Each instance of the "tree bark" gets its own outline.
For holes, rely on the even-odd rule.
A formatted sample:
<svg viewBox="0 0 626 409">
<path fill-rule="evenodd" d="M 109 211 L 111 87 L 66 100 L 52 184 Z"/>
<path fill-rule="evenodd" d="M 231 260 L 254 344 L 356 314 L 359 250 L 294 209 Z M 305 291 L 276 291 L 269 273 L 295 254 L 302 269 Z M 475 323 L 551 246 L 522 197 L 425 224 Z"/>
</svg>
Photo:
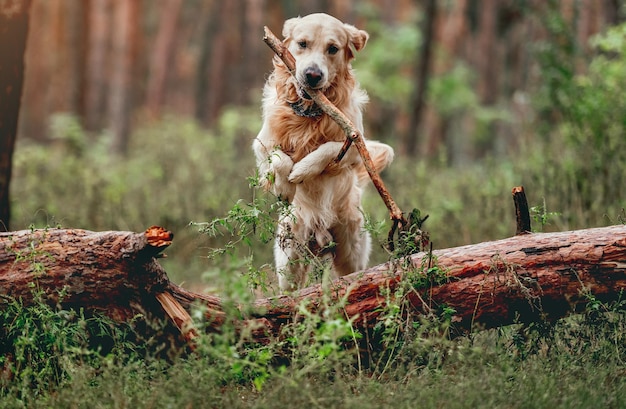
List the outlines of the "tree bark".
<svg viewBox="0 0 626 409">
<path fill-rule="evenodd" d="M 411 114 L 409 120 L 409 125 L 404 140 L 404 149 L 407 155 L 414 157 L 417 153 L 417 147 L 418 129 L 421 123 L 423 110 L 426 102 L 426 92 L 429 79 L 433 41 L 434 25 L 436 17 L 436 0 L 428 0 L 426 4 L 426 8 L 424 12 L 424 18 L 422 32 L 422 42 L 420 45 L 420 58 L 419 63 L 415 65 L 415 71 L 414 75 L 415 83 L 415 88 L 411 97 Z"/>
<path fill-rule="evenodd" d="M 0 2 L 0 231 L 8 231 L 10 222 L 10 209 L 9 192 L 12 170 L 12 158 L 16 139 L 24 75 L 24 58 L 28 29 L 30 0 L 18 0 L 11 3 Z"/>
<path fill-rule="evenodd" d="M 76 114 L 83 124 L 85 123 L 86 112 L 87 63 L 89 39 L 90 32 L 88 24 L 92 0 L 75 0 L 66 5 L 69 22 L 68 23 L 69 43 L 71 44 L 69 48 L 70 75 L 69 82 L 70 109 L 72 113 Z"/>
<path fill-rule="evenodd" d="M 159 27 L 151 57 L 150 70 L 150 74 L 147 87 L 147 107 L 151 115 L 157 118 L 161 117 L 161 109 L 165 98 L 167 79 L 174 53 L 177 28 L 179 18 L 184 0 L 168 0 L 162 5 L 159 23 Z"/>
<path fill-rule="evenodd" d="M 480 56 L 476 55 L 476 66 L 478 67 L 479 79 L 477 86 L 477 90 L 481 103 L 485 105 L 493 105 L 496 101 L 498 84 L 497 45 L 496 39 L 497 33 L 496 20 L 500 4 L 495 0 L 486 0 L 477 11 L 480 15 L 478 32 L 476 41 L 477 45 L 477 49 L 481 50 Z"/>
<path fill-rule="evenodd" d="M 143 233 L 121 232 L 94 232 L 77 229 L 58 229 L 28 230 L 0 233 L 0 294 L 20 300 L 27 306 L 33 299 L 33 290 L 43 290 L 48 301 L 54 305 L 61 304 L 67 307 L 82 307 L 103 312 L 120 321 L 124 321 L 143 311 L 144 298 L 159 292 L 168 285 L 166 273 L 156 262 L 155 257 L 170 243 L 162 239 L 165 230 L 152 228 Z"/>
<path fill-rule="evenodd" d="M 239 15 L 240 9 L 239 1 L 230 0 L 232 1 L 218 2 L 217 32 L 213 40 L 212 53 L 209 62 L 208 80 L 210 89 L 208 95 L 206 108 L 207 112 L 208 124 L 212 124 L 219 118 L 222 108 L 230 102 L 229 90 L 230 86 L 229 82 L 237 84 L 239 87 L 238 81 L 232 81 L 236 76 L 237 67 L 233 54 L 239 45 L 237 41 L 238 34 L 237 29 L 241 16 Z"/>
<path fill-rule="evenodd" d="M 112 17 L 112 5 L 111 0 L 98 0 L 91 3 L 87 25 L 89 33 L 88 38 L 88 44 L 86 78 L 86 89 L 85 102 L 86 106 L 85 127 L 91 131 L 99 131 L 104 124 L 103 119 L 108 116 L 107 107 L 107 90 L 109 86 L 107 79 L 110 75 L 111 45 L 111 33 L 116 29 Z"/>
<path fill-rule="evenodd" d="M 128 149 L 131 127 L 131 120 L 134 106 L 133 95 L 133 86 L 134 72 L 139 43 L 140 14 L 141 0 L 123 1 L 114 3 L 114 22 L 117 26 L 113 33 L 113 53 L 115 62 L 109 102 L 110 122 L 113 138 L 113 153 L 126 155 Z"/>
<path fill-rule="evenodd" d="M 199 47 L 198 63 L 196 69 L 196 73 L 194 91 L 194 116 L 196 120 L 206 126 L 210 124 L 208 111 L 207 107 L 209 99 L 209 69 L 215 44 L 212 40 L 216 34 L 217 30 L 218 8 L 221 3 L 212 2 L 203 7 L 201 21 L 201 30 L 202 34 Z"/>
<path fill-rule="evenodd" d="M 557 319 L 584 307 L 591 295 L 601 301 L 618 300 L 626 286 L 626 225 L 557 233 L 534 233 L 502 240 L 434 251 L 431 257 L 425 253 L 415 254 L 404 260 L 384 264 L 337 279 L 327 287 L 315 285 L 289 295 L 259 299 L 249 306 L 241 306 L 241 317 L 237 324 L 250 330 L 253 341 L 263 342 L 280 334 L 281 326 L 297 318 L 300 305 L 304 303 L 312 310 L 320 310 L 324 298 L 335 304 L 345 300 L 343 307 L 346 317 L 353 318 L 358 329 L 367 330 L 376 325 L 390 294 L 403 297 L 392 302 L 409 302 L 408 314 L 418 316 L 443 306 L 454 309 L 452 320 L 455 329 L 460 332 L 544 319 Z M 138 313 L 170 318 L 190 341 L 195 335 L 189 314 L 194 305 L 204 304 L 208 330 L 218 331 L 227 318 L 221 299 L 213 295 L 196 294 L 171 283 L 156 259 L 171 242 L 173 235 L 161 228 L 153 227 L 142 233 L 51 229 L 0 233 L 0 302 L 8 297 L 21 300 L 26 306 L 33 301 L 33 289 L 42 290 L 50 304 L 104 312 L 118 321 L 127 321 Z M 437 280 L 425 274 L 422 265 L 430 265 L 430 271 L 438 271 Z"/>
<path fill-rule="evenodd" d="M 52 21 L 49 17 L 52 2 L 34 1 L 29 8 L 29 30 L 24 59 L 24 78 L 18 127 L 18 138 L 24 137 L 39 143 L 45 143 L 47 139 L 46 128 L 50 109 L 47 102 L 51 88 L 49 79 L 57 77 L 51 68 L 51 61 L 56 52 L 52 40 L 53 36 Z M 42 50 L 48 50 L 43 54 Z"/>
</svg>

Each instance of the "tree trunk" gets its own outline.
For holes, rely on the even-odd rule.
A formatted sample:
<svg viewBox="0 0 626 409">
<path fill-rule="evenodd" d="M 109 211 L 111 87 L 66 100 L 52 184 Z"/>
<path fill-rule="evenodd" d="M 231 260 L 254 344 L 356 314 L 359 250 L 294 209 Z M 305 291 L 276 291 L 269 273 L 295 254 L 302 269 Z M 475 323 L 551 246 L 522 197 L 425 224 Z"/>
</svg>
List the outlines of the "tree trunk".
<svg viewBox="0 0 626 409">
<path fill-rule="evenodd" d="M 29 30 L 24 60 L 24 78 L 18 127 L 18 138 L 27 138 L 35 142 L 46 142 L 47 137 L 46 132 L 49 110 L 47 104 L 47 94 L 51 91 L 49 86 L 50 78 L 56 78 L 51 69 L 52 56 L 55 52 L 52 42 L 50 14 L 51 2 L 36 1 L 31 3 L 28 13 Z M 49 51 L 43 54 L 41 50 Z"/>
<path fill-rule="evenodd" d="M 86 92 L 85 99 L 86 108 L 85 127 L 91 131 L 99 131 L 104 124 L 103 119 L 107 117 L 107 106 L 106 101 L 108 85 L 107 80 L 109 73 L 111 54 L 111 33 L 115 30 L 111 14 L 112 5 L 111 0 L 98 0 L 91 3 L 87 25 L 89 33 L 88 42 L 86 81 Z"/>
<path fill-rule="evenodd" d="M 211 65 L 211 58 L 217 43 L 213 39 L 216 35 L 218 30 L 219 8 L 221 7 L 221 3 L 212 2 L 203 9 L 201 29 L 202 33 L 198 61 L 198 65 L 196 69 L 196 84 L 194 88 L 194 100 L 195 106 L 194 115 L 196 120 L 206 126 L 210 124 L 208 107 L 209 101 L 209 96 L 211 85 L 209 81 L 209 68 Z"/>
<path fill-rule="evenodd" d="M 88 23 L 91 6 L 91 0 L 75 0 L 66 4 L 68 17 L 69 51 L 69 59 L 70 66 L 69 71 L 70 77 L 68 81 L 69 85 L 70 111 L 79 117 L 84 126 L 86 113 L 86 94 L 87 58 L 90 33 Z"/>
<path fill-rule="evenodd" d="M 292 294 L 256 300 L 251 307 L 252 313 L 242 313 L 241 326 L 252 330 L 253 340 L 262 342 L 279 334 L 282 325 L 297 317 L 299 307 L 303 302 L 312 310 L 319 309 L 324 297 L 335 303 L 345 299 L 344 311 L 347 317 L 356 317 L 355 326 L 365 330 L 374 326 L 385 306 L 386 294 L 399 295 L 411 305 L 409 313 L 417 317 L 444 306 L 455 310 L 452 319 L 454 327 L 461 332 L 547 318 L 556 319 L 585 306 L 591 295 L 602 301 L 617 300 L 626 287 L 626 225 L 557 233 L 534 233 L 502 240 L 434 251 L 431 260 L 427 253 L 418 253 L 405 260 L 384 264 L 340 278 L 325 288 L 315 285 Z M 192 293 L 170 282 L 155 258 L 171 243 L 172 234 L 155 226 L 144 233 L 118 232 L 96 232 L 56 229 L 0 233 L 0 295 L 21 299 L 26 306 L 33 300 L 33 287 L 44 291 L 49 302 L 67 307 L 101 311 L 120 321 L 127 320 L 139 313 L 160 316 L 167 314 L 189 340 L 196 334 L 190 328 L 189 312 L 195 304 L 205 304 L 208 330 L 218 330 L 226 318 L 220 297 Z M 431 275 L 425 275 L 423 265 L 430 265 Z M 400 287 L 410 285 L 409 291 L 399 292 Z"/>
<path fill-rule="evenodd" d="M 17 134 L 17 130 L 24 75 L 24 58 L 27 37 L 30 0 L 18 0 L 11 3 L 0 3 L 0 231 L 8 231 L 10 222 L 10 207 L 9 192 L 12 170 L 12 158 Z"/>
<path fill-rule="evenodd" d="M 134 68 L 137 57 L 140 22 L 140 0 L 114 2 L 114 22 L 116 27 L 113 31 L 113 53 L 115 64 L 113 68 L 113 77 L 109 103 L 110 119 L 113 136 L 113 144 L 112 149 L 115 154 L 126 155 L 128 148 L 132 116 L 134 104 L 133 97 L 133 88 Z"/>
<path fill-rule="evenodd" d="M 415 156 L 417 152 L 417 147 L 418 129 L 421 123 L 423 109 L 426 101 L 426 90 L 428 85 L 433 44 L 434 25 L 436 17 L 436 0 L 428 0 L 424 14 L 424 18 L 422 32 L 422 42 L 419 63 L 415 65 L 415 72 L 414 76 L 415 82 L 415 88 L 411 97 L 411 105 L 412 109 L 409 121 L 409 125 L 404 140 L 404 149 L 406 154 L 410 156 Z"/>
<path fill-rule="evenodd" d="M 158 31 L 151 57 L 150 68 L 150 74 L 147 89 L 147 107 L 151 115 L 158 118 L 161 114 L 161 109 L 165 98 L 165 94 L 168 74 L 173 59 L 178 22 L 184 0 L 168 0 L 162 5 Z"/>
<path fill-rule="evenodd" d="M 436 57 L 431 62 L 431 78 L 442 75 L 448 71 L 454 66 L 456 57 L 462 53 L 464 39 L 468 37 L 468 0 L 459 0 L 453 3 L 447 4 L 440 2 L 436 13 L 433 30 L 434 37 L 432 41 L 444 52 L 435 53 Z M 441 147 L 445 145 L 449 152 L 451 146 L 446 146 L 446 130 L 449 119 L 437 112 L 434 106 L 423 106 L 422 117 L 420 151 L 422 155 L 432 157 L 436 156 Z"/>
<path fill-rule="evenodd" d="M 480 15 L 479 22 L 479 31 L 477 35 L 476 48 L 482 52 L 476 54 L 476 65 L 478 68 L 479 82 L 478 80 L 477 90 L 481 103 L 485 105 L 493 105 L 496 101 L 498 82 L 498 57 L 496 48 L 497 44 L 496 39 L 497 34 L 496 19 L 499 7 L 497 0 L 485 0 L 478 10 Z"/>
<path fill-rule="evenodd" d="M 229 87 L 232 79 L 238 69 L 232 56 L 237 47 L 234 43 L 238 34 L 236 29 L 239 23 L 241 17 L 233 10 L 240 10 L 239 1 L 229 1 L 219 2 L 218 9 L 217 33 L 213 39 L 213 43 L 211 48 L 212 54 L 209 61 L 208 70 L 208 82 L 210 90 L 208 94 L 206 110 L 207 124 L 213 124 L 220 114 L 222 109 L 229 102 Z"/>
<path fill-rule="evenodd" d="M 265 70 L 260 67 L 258 62 L 265 60 L 262 48 L 258 47 L 258 42 L 259 34 L 263 29 L 263 24 L 265 17 L 263 10 L 267 7 L 266 0 L 248 0 L 244 2 L 245 13 L 241 28 L 243 53 L 241 61 L 242 67 L 242 71 L 238 89 L 239 97 L 239 103 L 248 105 L 250 102 L 250 90 L 258 86 L 259 72 L 269 72 L 271 68 L 269 62 L 264 66 Z M 246 140 L 245 149 L 249 149 L 247 141 Z"/>
<path fill-rule="evenodd" d="M 60 303 L 68 307 L 85 307 L 92 310 L 103 311 L 117 320 L 124 321 L 143 311 L 146 298 L 150 293 L 152 298 L 169 284 L 164 271 L 154 259 L 170 243 L 162 239 L 167 237 L 165 230 L 152 228 L 143 233 L 121 232 L 93 232 L 77 229 L 62 229 L 28 230 L 0 233 L 0 294 L 21 300 L 27 305 L 32 302 L 33 289 L 44 290 L 47 300 L 54 305 Z"/>
</svg>

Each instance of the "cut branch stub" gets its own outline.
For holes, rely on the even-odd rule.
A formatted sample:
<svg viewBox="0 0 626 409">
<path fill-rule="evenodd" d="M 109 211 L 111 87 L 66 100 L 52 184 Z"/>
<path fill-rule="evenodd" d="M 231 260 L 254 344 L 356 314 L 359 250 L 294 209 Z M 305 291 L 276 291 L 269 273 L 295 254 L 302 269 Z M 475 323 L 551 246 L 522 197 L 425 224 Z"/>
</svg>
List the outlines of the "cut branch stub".
<svg viewBox="0 0 626 409">
<path fill-rule="evenodd" d="M 523 186 L 517 186 L 512 189 L 512 194 L 515 207 L 516 221 L 516 235 L 531 233 L 531 224 L 528 203 Z"/>
</svg>

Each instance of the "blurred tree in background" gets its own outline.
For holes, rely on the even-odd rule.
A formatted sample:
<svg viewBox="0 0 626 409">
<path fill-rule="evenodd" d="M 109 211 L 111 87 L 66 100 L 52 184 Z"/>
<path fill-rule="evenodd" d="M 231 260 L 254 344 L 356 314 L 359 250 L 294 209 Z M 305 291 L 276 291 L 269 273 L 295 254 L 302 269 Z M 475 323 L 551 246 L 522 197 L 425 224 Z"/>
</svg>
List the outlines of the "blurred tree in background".
<svg viewBox="0 0 626 409">
<path fill-rule="evenodd" d="M 9 194 L 12 171 L 13 153 L 16 140 L 21 97 L 24 78 L 24 55 L 26 47 L 28 28 L 28 14 L 31 0 L 22 0 L 13 2 L 0 2 L 0 232 L 10 230 L 10 205 Z"/>
</svg>

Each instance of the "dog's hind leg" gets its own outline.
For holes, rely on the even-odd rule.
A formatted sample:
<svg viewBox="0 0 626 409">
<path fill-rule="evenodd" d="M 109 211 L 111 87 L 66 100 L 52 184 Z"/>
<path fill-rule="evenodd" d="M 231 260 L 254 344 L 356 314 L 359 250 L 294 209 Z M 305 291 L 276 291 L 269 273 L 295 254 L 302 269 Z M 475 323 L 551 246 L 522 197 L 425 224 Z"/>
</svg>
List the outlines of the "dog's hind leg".
<svg viewBox="0 0 626 409">
<path fill-rule="evenodd" d="M 363 229 L 363 219 L 360 213 L 358 218 L 354 220 L 346 222 L 333 229 L 333 234 L 337 244 L 334 262 L 334 266 L 336 271 L 339 276 L 343 276 L 366 268 L 372 248 L 370 233 Z"/>
<path fill-rule="evenodd" d="M 301 251 L 297 248 L 298 244 L 293 236 L 291 226 L 285 219 L 279 222 L 276 234 L 276 238 L 274 248 L 274 256 L 276 272 L 280 289 L 284 291 L 290 291 L 299 289 L 304 287 L 307 277 L 307 266 L 301 256 Z"/>
<path fill-rule="evenodd" d="M 291 261 L 289 255 L 288 256 L 289 249 L 284 249 L 279 243 L 279 239 L 276 240 L 274 251 L 275 265 L 279 288 L 283 291 L 289 291 L 297 289 L 297 284 L 294 276 L 294 272 L 291 265 Z"/>
</svg>

